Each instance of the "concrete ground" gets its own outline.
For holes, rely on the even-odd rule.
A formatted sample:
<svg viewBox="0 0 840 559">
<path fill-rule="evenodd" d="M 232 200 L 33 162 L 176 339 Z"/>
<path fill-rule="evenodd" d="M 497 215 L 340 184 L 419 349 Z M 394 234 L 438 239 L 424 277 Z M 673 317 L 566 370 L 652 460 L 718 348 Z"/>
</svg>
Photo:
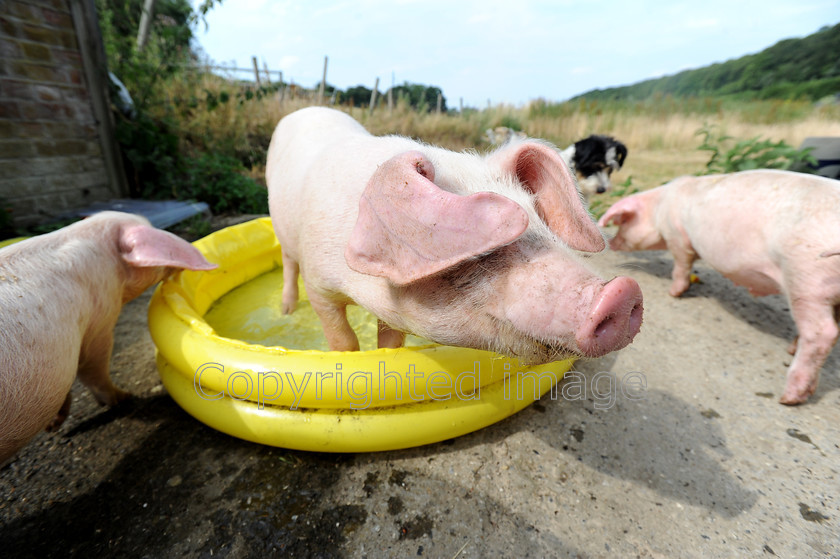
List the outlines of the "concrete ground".
<svg viewBox="0 0 840 559">
<path fill-rule="evenodd" d="M 666 253 L 606 254 L 596 258 L 605 275 L 626 274 L 638 279 L 645 296 L 645 322 L 635 342 L 624 350 L 574 366 L 590 384 L 586 399 L 544 398 L 511 418 L 458 439 L 404 451 L 337 455 L 290 451 L 241 441 L 209 429 L 186 414 L 166 395 L 157 376 L 145 316 L 149 292 L 126 307 L 120 320 L 112 369 L 116 383 L 137 395 L 131 402 L 105 411 L 78 385 L 72 415 L 58 433 L 40 435 L 0 472 L 0 554 L 4 557 L 432 557 L 439 558 L 510 557 L 840 557 L 840 350 L 835 350 L 826 363 L 818 391 L 805 406 L 787 407 L 777 404 L 790 356 L 784 351 L 795 331 L 782 297 L 756 299 L 702 265 L 696 267 L 701 281 L 679 300 L 667 296 L 671 259 Z M 642 399 L 629 399 L 620 388 L 639 372 L 647 383 Z"/>
</svg>

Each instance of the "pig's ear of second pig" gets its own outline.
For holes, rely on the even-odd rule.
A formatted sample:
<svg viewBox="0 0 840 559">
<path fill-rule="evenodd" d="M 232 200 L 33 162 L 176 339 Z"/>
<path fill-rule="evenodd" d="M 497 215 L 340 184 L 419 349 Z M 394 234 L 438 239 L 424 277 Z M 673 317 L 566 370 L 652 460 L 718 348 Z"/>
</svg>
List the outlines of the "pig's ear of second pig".
<svg viewBox="0 0 840 559">
<path fill-rule="evenodd" d="M 496 193 L 482 192 L 467 196 L 460 196 L 444 191 L 434 183 L 435 170 L 431 162 L 419 152 L 411 151 L 396 156 L 382 164 L 372 176 L 360 201 L 359 215 L 345 251 L 345 260 L 350 268 L 360 273 L 386 278 L 396 285 L 405 285 L 430 276 L 464 261 L 513 242 L 524 233 L 528 226 L 528 216 L 523 208 L 508 198 Z"/>
<path fill-rule="evenodd" d="M 639 210 L 638 205 L 633 197 L 629 197 L 619 201 L 609 208 L 606 213 L 602 216 L 598 222 L 599 226 L 604 227 L 613 223 L 619 226 L 637 214 Z"/>
<path fill-rule="evenodd" d="M 550 229 L 563 241 L 573 249 L 586 252 L 600 252 L 606 248 L 605 240 L 583 203 L 575 181 L 566 164 L 555 150 L 548 146 L 533 142 L 513 144 L 507 148 L 503 148 L 490 155 L 490 159 L 496 161 L 502 169 L 515 176 L 524 187 L 535 195 L 535 204 L 537 212 Z"/>
<path fill-rule="evenodd" d="M 122 228 L 120 232 L 119 247 L 122 258 L 132 266 L 141 267 L 174 267 L 195 270 L 211 270 L 217 268 L 217 265 L 209 263 L 200 252 L 188 242 L 170 233 L 145 225 L 135 225 Z"/>
</svg>

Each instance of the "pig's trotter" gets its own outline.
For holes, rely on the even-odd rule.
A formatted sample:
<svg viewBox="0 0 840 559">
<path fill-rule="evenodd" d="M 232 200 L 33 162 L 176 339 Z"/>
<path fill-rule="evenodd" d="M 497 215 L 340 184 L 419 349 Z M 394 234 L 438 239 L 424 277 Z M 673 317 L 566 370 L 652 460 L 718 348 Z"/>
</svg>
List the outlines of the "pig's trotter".
<svg viewBox="0 0 840 559">
<path fill-rule="evenodd" d="M 405 333 L 391 328 L 385 323 L 380 320 L 378 323 L 378 348 L 399 348 L 403 346 L 405 339 Z"/>
<path fill-rule="evenodd" d="M 674 297 L 678 297 L 684 293 L 690 286 L 690 281 L 691 267 L 694 261 L 693 257 L 675 254 L 674 257 L 674 266 L 672 272 L 672 283 L 669 290 L 669 294 Z"/>
<path fill-rule="evenodd" d="M 788 405 L 797 405 L 806 402 L 809 397 L 814 393 L 818 384 L 819 376 L 819 369 L 815 372 L 807 373 L 789 372 L 787 378 L 787 382 L 785 390 L 779 401 L 783 404 Z"/>
<path fill-rule="evenodd" d="M 101 383 L 95 386 L 88 385 L 88 387 L 100 405 L 110 407 L 130 398 L 131 394 L 115 386 L 108 377 L 107 383 Z"/>
<path fill-rule="evenodd" d="M 53 432 L 59 429 L 69 415 L 72 401 L 72 393 L 68 392 L 64 402 L 56 415 L 46 427 L 46 431 Z"/>
<path fill-rule="evenodd" d="M 77 375 L 79 379 L 91 392 L 99 404 L 105 406 L 113 406 L 131 396 L 131 394 L 118 388 L 112 383 L 109 366 L 113 345 L 113 324 L 97 339 L 86 348 L 84 359 L 80 360 Z"/>
<path fill-rule="evenodd" d="M 833 306 L 796 298 L 796 293 L 791 293 L 793 317 L 799 332 L 795 356 L 788 370 L 785 391 L 780 399 L 781 403 L 790 405 L 804 403 L 815 390 L 818 384 L 820 370 L 836 341 L 840 332 L 834 317 Z"/>
<path fill-rule="evenodd" d="M 296 308 L 299 297 L 298 281 L 299 269 L 299 263 L 284 253 L 282 255 L 284 282 L 282 296 L 282 310 L 283 314 L 292 314 Z"/>
<path fill-rule="evenodd" d="M 690 284 L 689 280 L 675 279 L 672 283 L 669 289 L 669 295 L 674 297 L 678 297 L 682 295 L 688 288 Z"/>
</svg>

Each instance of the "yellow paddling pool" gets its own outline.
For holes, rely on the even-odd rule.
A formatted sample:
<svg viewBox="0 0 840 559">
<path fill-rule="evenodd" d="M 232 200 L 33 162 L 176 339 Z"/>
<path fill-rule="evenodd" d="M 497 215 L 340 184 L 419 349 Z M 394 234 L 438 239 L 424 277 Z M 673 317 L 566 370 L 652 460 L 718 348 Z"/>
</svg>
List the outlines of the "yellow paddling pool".
<svg viewBox="0 0 840 559">
<path fill-rule="evenodd" d="M 14 244 L 23 240 L 25 240 L 29 237 L 15 237 L 17 238 L 12 238 L 0 241 L 0 248 Z"/>
<path fill-rule="evenodd" d="M 293 449 L 328 452 L 363 452 L 408 448 L 460 436 L 496 422 L 521 410 L 553 387 L 571 367 L 573 359 L 522 369 L 516 360 L 488 352 L 433 344 L 410 336 L 404 349 L 375 349 L 376 319 L 357 307 L 348 315 L 359 336 L 363 352 L 328 352 L 320 325 L 301 288 L 302 300 L 297 311 L 288 317 L 279 313 L 282 284 L 281 248 L 266 217 L 215 232 L 194 244 L 218 269 L 208 272 L 182 271 L 158 286 L 149 307 L 149 326 L 157 351 L 157 364 L 163 383 L 175 401 L 190 414 L 215 429 L 246 440 Z"/>
</svg>

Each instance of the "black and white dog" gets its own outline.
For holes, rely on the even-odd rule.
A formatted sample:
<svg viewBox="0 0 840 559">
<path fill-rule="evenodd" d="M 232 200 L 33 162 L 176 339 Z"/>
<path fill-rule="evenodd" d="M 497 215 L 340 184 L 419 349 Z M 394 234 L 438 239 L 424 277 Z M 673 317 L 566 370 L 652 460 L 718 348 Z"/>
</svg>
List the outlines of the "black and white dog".
<svg viewBox="0 0 840 559">
<path fill-rule="evenodd" d="M 627 156 L 628 150 L 623 143 L 611 137 L 602 135 L 593 135 L 578 141 L 561 151 L 561 155 L 572 171 L 576 174 L 579 186 L 587 202 L 595 194 L 605 193 L 611 186 L 610 179 L 611 173 L 621 168 Z"/>
</svg>

